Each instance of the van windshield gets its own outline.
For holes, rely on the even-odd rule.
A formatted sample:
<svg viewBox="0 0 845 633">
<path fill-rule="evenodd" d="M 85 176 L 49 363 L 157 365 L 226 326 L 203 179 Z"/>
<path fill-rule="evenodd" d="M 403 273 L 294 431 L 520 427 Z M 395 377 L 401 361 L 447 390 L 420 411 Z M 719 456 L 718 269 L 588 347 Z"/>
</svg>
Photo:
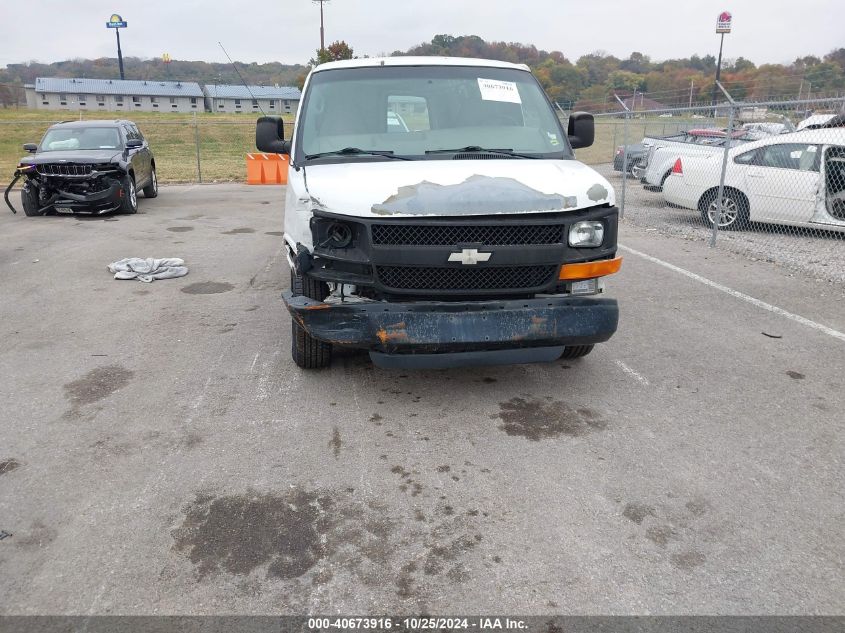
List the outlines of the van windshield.
<svg viewBox="0 0 845 633">
<path fill-rule="evenodd" d="M 459 150 L 475 153 L 484 150 L 505 151 L 531 158 L 571 159 L 573 155 L 559 121 L 536 79 L 529 72 L 513 69 L 454 66 L 421 66 L 401 67 L 380 66 L 316 72 L 310 79 L 298 125 L 295 157 L 297 161 L 327 161 L 386 160 L 399 156 L 414 159 L 452 159 Z"/>
</svg>

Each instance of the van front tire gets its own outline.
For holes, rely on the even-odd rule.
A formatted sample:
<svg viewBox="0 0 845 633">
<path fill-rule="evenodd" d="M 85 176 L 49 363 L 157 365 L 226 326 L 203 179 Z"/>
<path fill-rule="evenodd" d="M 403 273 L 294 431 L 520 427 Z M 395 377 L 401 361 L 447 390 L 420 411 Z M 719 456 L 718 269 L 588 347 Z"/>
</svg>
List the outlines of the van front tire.
<svg viewBox="0 0 845 633">
<path fill-rule="evenodd" d="M 586 356 L 594 349 L 594 345 L 579 345 L 577 346 L 566 346 L 560 357 L 563 360 L 570 360 L 580 358 Z"/>
<path fill-rule="evenodd" d="M 332 345 L 311 336 L 293 319 L 291 325 L 291 348 L 292 358 L 296 365 L 304 369 L 320 369 L 329 367 L 331 363 Z M 326 284 L 306 276 L 297 275 L 291 270 L 291 290 L 294 295 L 304 296 L 321 301 L 325 299 L 328 294 L 328 288 Z"/>
</svg>

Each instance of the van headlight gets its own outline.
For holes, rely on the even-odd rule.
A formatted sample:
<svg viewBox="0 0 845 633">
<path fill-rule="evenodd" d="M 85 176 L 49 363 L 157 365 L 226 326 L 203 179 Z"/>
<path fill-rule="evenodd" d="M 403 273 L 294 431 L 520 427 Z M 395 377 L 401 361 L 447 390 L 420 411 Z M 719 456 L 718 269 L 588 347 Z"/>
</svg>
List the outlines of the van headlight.
<svg viewBox="0 0 845 633">
<path fill-rule="evenodd" d="M 591 247 L 598 247 L 603 243 L 604 231 L 604 223 L 600 221 L 581 221 L 574 224 L 570 227 L 568 240 L 570 246 L 578 248 Z"/>
</svg>

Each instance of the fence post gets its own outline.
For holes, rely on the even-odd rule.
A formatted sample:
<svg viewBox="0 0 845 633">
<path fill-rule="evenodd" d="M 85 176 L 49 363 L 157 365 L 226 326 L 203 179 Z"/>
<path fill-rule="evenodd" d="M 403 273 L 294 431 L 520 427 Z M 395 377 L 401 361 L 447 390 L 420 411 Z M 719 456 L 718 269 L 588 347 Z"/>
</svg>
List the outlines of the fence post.
<svg viewBox="0 0 845 633">
<path fill-rule="evenodd" d="M 615 153 L 617 146 L 618 148 L 617 141 L 617 125 L 615 121 L 612 121 L 613 126 L 612 147 L 611 153 L 611 157 L 615 157 Z"/>
<path fill-rule="evenodd" d="M 626 187 L 628 172 L 627 148 L 628 144 L 628 131 L 630 111 L 624 102 L 614 92 L 614 96 L 624 109 L 623 140 L 622 181 L 619 217 L 620 219 L 624 218 L 626 191 Z"/>
<path fill-rule="evenodd" d="M 731 148 L 731 141 L 735 111 L 735 103 L 730 95 L 719 82 L 716 82 L 718 87 L 725 95 L 729 102 L 729 116 L 721 169 L 719 186 L 716 201 L 716 207 L 714 211 L 714 216 L 711 221 L 713 225 L 709 247 L 714 247 L 716 243 L 718 231 L 718 223 L 722 220 L 724 190 L 728 160 L 728 155 Z M 714 118 L 719 110 L 714 106 Z"/>
<path fill-rule="evenodd" d="M 197 113 L 194 111 L 193 116 L 194 120 L 195 136 L 196 164 L 197 162 L 197 177 L 200 184 L 202 183 L 201 165 L 200 150 L 200 139 Z"/>
</svg>

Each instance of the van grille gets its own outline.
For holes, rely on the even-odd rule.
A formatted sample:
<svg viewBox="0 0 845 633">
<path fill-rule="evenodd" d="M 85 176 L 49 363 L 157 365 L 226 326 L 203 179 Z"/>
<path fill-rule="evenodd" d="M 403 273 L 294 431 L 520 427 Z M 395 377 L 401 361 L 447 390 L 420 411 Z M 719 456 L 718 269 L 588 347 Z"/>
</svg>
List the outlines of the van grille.
<svg viewBox="0 0 845 633">
<path fill-rule="evenodd" d="M 506 290 L 539 288 L 549 284 L 556 270 L 557 266 L 528 266 L 465 268 L 390 266 L 376 266 L 376 272 L 383 286 L 391 289 L 411 291 L 416 290 Z"/>
<path fill-rule="evenodd" d="M 372 226 L 373 244 L 379 245 L 438 246 L 453 246 L 461 244 L 506 245 L 547 245 L 564 243 L 564 225 L 427 225 L 377 224 Z"/>
</svg>

